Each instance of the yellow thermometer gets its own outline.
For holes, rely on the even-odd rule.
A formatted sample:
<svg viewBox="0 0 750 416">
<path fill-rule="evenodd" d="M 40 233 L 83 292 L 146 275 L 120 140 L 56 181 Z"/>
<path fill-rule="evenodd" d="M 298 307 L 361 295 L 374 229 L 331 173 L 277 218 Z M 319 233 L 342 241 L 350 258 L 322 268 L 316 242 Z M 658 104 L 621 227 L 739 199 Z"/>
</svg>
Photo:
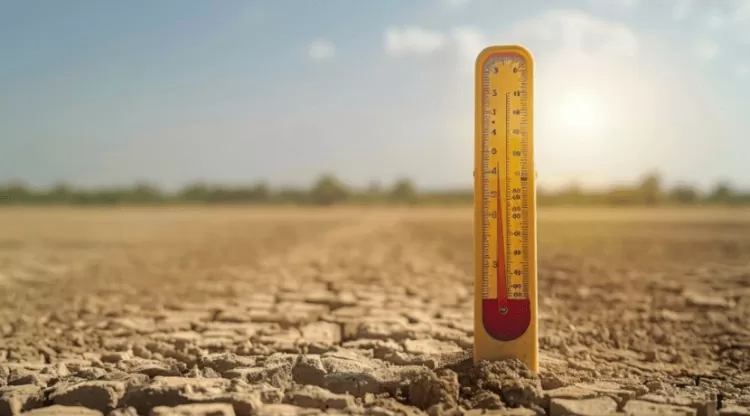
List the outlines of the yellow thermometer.
<svg viewBox="0 0 750 416">
<path fill-rule="evenodd" d="M 475 245 L 475 302 L 474 361 L 519 358 L 533 371 L 538 371 L 536 236 L 536 179 L 533 152 L 533 90 L 534 74 L 533 59 L 529 51 L 520 46 L 491 46 L 481 52 L 476 61 L 475 84 Z"/>
</svg>

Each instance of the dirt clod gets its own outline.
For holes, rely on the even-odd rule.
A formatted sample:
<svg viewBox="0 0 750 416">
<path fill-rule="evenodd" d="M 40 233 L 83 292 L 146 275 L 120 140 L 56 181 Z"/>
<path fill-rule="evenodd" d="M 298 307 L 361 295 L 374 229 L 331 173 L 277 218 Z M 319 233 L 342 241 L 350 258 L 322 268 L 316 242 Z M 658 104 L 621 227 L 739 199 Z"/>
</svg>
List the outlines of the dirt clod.
<svg viewBox="0 0 750 416">
<path fill-rule="evenodd" d="M 579 400 L 565 399 L 553 399 L 550 404 L 549 412 L 550 416 L 596 416 L 612 414 L 616 412 L 617 408 L 617 402 L 613 399 L 606 396 Z"/>
<path fill-rule="evenodd" d="M 310 408 L 317 408 L 322 410 L 331 409 L 345 409 L 355 407 L 355 402 L 352 396 L 344 394 L 336 394 L 322 388 L 314 386 L 305 386 L 290 393 L 289 398 L 289 403 L 299 407 Z"/>
<path fill-rule="evenodd" d="M 435 372 L 426 372 L 421 375 L 410 383 L 408 393 L 410 403 L 420 409 L 425 410 L 437 404 L 441 403 L 451 406 L 455 406 L 459 397 L 459 388 L 458 377 L 455 372 L 446 369 Z"/>
<path fill-rule="evenodd" d="M 0 388 L 0 416 L 10 416 L 42 406 L 44 399 L 43 391 L 39 387 L 32 385 L 23 385 L 19 386 L 10 386 Z"/>
<path fill-rule="evenodd" d="M 535 375 L 519 359 L 510 359 L 496 362 L 480 361 L 475 368 L 470 369 L 467 378 L 468 383 L 475 386 L 480 391 L 487 391 L 497 394 L 508 407 L 527 407 L 540 402 L 542 389 L 539 378 Z"/>
<path fill-rule="evenodd" d="M 126 387 L 125 382 L 115 381 L 88 381 L 69 385 L 64 385 L 57 388 L 49 395 L 49 398 L 54 404 L 66 406 L 81 406 L 97 410 L 103 413 L 108 413 L 116 408 L 125 391 Z"/>
<path fill-rule="evenodd" d="M 54 405 L 42 408 L 39 408 L 23 413 L 24 416 L 96 416 L 103 416 L 103 414 L 99 411 L 80 406 L 71 406 Z"/>
<path fill-rule="evenodd" d="M 230 404 L 220 403 L 212 403 L 210 404 L 191 404 L 172 407 L 168 407 L 160 406 L 153 408 L 149 414 L 151 416 L 236 416 L 233 408 Z"/>
</svg>

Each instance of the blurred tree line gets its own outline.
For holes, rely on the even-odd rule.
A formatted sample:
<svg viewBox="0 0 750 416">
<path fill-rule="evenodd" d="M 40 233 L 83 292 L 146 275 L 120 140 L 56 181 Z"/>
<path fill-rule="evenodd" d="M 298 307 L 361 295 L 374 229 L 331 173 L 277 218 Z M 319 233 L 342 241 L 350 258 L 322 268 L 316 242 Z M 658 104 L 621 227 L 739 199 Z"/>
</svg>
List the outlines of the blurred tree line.
<svg viewBox="0 0 750 416">
<path fill-rule="evenodd" d="M 192 184 L 176 192 L 166 192 L 151 184 L 139 183 L 129 187 L 117 187 L 94 189 L 79 189 L 63 184 L 59 184 L 48 189 L 34 189 L 20 182 L 0 184 L 0 205 L 148 205 L 171 204 L 261 204 L 273 205 L 286 204 L 297 205 L 372 204 L 401 204 L 450 205 L 473 204 L 473 189 L 437 190 L 419 190 L 410 179 L 400 179 L 387 188 L 376 182 L 365 188 L 354 188 L 344 183 L 333 175 L 325 174 L 318 178 L 309 189 L 288 187 L 273 188 L 263 182 L 240 186 L 231 186 L 200 183 Z M 750 192 L 742 192 L 735 189 L 727 182 L 719 182 L 708 192 L 702 192 L 690 184 L 679 184 L 669 188 L 664 186 L 658 173 L 650 173 L 632 186 L 616 186 L 603 190 L 586 190 L 574 184 L 559 190 L 538 189 L 538 205 L 619 205 L 624 206 L 713 204 L 736 205 L 750 204 Z"/>
</svg>

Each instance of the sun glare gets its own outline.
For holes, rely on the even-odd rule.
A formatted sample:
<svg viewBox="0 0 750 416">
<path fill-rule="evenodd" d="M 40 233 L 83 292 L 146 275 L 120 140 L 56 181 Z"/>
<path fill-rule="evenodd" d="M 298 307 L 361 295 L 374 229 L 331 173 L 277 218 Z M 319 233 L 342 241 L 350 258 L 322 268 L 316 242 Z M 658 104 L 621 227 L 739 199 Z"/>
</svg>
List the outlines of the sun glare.
<svg viewBox="0 0 750 416">
<path fill-rule="evenodd" d="M 593 130 L 600 126 L 603 121 L 601 107 L 603 103 L 599 102 L 593 95 L 579 92 L 571 92 L 565 96 L 560 104 L 560 114 L 561 122 L 567 127 L 577 130 L 588 131 Z"/>
</svg>

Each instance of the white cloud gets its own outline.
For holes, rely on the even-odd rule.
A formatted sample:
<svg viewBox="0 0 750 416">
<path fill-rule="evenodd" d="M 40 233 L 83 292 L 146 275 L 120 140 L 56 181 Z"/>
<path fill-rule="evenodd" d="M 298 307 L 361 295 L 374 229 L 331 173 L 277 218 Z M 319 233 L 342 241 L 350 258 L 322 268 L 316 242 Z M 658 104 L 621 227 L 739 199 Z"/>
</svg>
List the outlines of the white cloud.
<svg viewBox="0 0 750 416">
<path fill-rule="evenodd" d="M 741 79 L 748 79 L 750 76 L 750 66 L 746 64 L 740 64 L 735 67 L 734 71 L 736 76 Z"/>
<path fill-rule="evenodd" d="M 469 59 L 475 59 L 478 55 L 488 44 L 486 43 L 484 34 L 478 29 L 471 27 L 460 27 L 452 29 L 451 38 L 455 43 L 461 55 Z"/>
<path fill-rule="evenodd" d="M 384 41 L 386 52 L 393 57 L 399 57 L 410 54 L 426 55 L 435 52 L 444 46 L 446 41 L 445 36 L 441 33 L 420 28 L 415 26 L 397 27 L 392 26 L 386 29 L 384 35 Z"/>
<path fill-rule="evenodd" d="M 322 39 L 315 40 L 309 45 L 308 54 L 309 57 L 314 60 L 324 60 L 329 59 L 335 57 L 336 53 L 336 46 L 332 42 Z"/>
<path fill-rule="evenodd" d="M 600 19 L 581 11 L 573 10 L 552 10 L 532 19 L 519 22 L 500 33 L 486 33 L 475 27 L 467 26 L 453 28 L 448 34 L 427 30 L 414 26 L 390 27 L 385 30 L 384 39 L 385 48 L 388 54 L 394 57 L 399 57 L 411 54 L 427 55 L 442 51 L 449 54 L 456 54 L 452 57 L 444 56 L 447 61 L 456 62 L 459 70 L 472 72 L 476 57 L 486 46 L 502 44 L 522 44 L 530 48 L 532 52 L 550 48 L 569 56 L 582 56 L 587 59 L 616 58 L 631 58 L 639 54 L 639 40 L 628 26 L 617 22 Z"/>
<path fill-rule="evenodd" d="M 698 58 L 703 60 L 708 61 L 712 60 L 717 57 L 719 52 L 719 48 L 718 44 L 712 41 L 706 39 L 697 41 L 694 45 L 694 53 Z"/>
<path fill-rule="evenodd" d="M 617 22 L 600 19 L 581 11 L 573 10 L 553 10 L 537 18 L 521 22 L 511 28 L 509 35 L 511 39 L 562 42 L 563 47 L 569 51 L 598 55 L 621 56 L 629 57 L 637 55 L 639 51 L 639 43 L 637 37 L 628 26 Z"/>
<path fill-rule="evenodd" d="M 519 22 L 502 33 L 487 34 L 472 26 L 455 27 L 448 34 L 424 29 L 416 26 L 388 27 L 384 34 L 384 45 L 387 53 L 395 58 L 411 54 L 427 55 L 443 49 L 449 49 L 459 54 L 464 59 L 474 60 L 481 50 L 490 45 L 505 44 L 520 44 L 538 46 L 546 45 L 568 53 L 579 53 L 594 56 L 634 57 L 639 53 L 639 42 L 637 37 L 628 26 L 614 21 L 604 20 L 578 10 L 552 10 L 532 19 Z"/>
</svg>

